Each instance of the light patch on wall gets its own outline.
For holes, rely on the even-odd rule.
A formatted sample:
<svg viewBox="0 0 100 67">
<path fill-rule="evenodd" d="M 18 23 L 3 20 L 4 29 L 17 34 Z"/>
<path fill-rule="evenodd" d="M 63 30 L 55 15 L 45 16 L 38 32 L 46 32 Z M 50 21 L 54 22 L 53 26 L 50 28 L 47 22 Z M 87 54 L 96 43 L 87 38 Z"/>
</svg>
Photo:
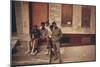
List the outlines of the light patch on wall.
<svg viewBox="0 0 100 67">
<path fill-rule="evenodd" d="M 91 7 L 91 11 L 90 24 L 91 24 L 90 28 L 87 28 L 83 27 L 85 28 L 81 27 L 81 23 L 82 11 L 82 6 L 80 5 L 73 5 L 73 17 L 72 24 L 73 22 L 72 27 L 62 27 L 62 31 L 63 33 L 67 33 L 71 34 L 69 33 L 75 34 L 73 33 L 77 34 L 75 33 L 80 34 L 95 34 L 95 29 L 96 31 L 95 27 L 96 29 L 95 25 L 96 23 L 95 19 L 96 21 L 95 14 L 96 16 L 95 7 Z"/>
<path fill-rule="evenodd" d="M 61 27 L 61 4 L 49 4 L 49 19 L 50 25 L 54 20 L 56 22 L 59 27 Z"/>
</svg>

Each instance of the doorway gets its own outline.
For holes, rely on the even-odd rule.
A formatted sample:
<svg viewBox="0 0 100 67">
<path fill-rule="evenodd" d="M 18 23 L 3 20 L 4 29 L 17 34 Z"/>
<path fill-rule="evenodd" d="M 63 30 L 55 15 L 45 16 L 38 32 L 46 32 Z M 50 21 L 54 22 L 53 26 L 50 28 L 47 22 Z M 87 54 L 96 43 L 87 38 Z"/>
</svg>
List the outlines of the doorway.
<svg viewBox="0 0 100 67">
<path fill-rule="evenodd" d="M 34 2 L 36 3 L 32 3 L 32 26 L 36 25 L 39 26 L 41 25 L 41 22 L 47 22 L 49 18 L 49 8 L 48 10 L 49 4 L 47 3 L 40 3 Z"/>
<path fill-rule="evenodd" d="M 16 16 L 15 5 L 15 1 L 11 1 L 11 16 L 12 14 L 11 19 L 11 31 L 12 35 L 16 35 L 17 34 L 16 25 Z"/>
</svg>

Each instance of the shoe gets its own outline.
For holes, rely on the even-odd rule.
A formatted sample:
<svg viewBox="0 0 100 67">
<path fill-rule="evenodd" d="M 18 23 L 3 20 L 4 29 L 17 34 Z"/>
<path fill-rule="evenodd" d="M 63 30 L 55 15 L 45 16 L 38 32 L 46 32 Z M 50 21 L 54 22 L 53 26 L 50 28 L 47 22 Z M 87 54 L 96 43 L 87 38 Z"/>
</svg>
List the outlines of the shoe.
<svg viewBox="0 0 100 67">
<path fill-rule="evenodd" d="M 30 50 L 28 50 L 24 53 L 26 54 L 30 53 Z"/>
<path fill-rule="evenodd" d="M 55 57 L 54 60 L 57 60 L 58 58 L 59 57 Z"/>
<path fill-rule="evenodd" d="M 30 54 L 33 54 L 33 52 L 30 52 Z"/>
<path fill-rule="evenodd" d="M 30 54 L 32 55 L 36 55 L 37 53 L 37 51 L 33 52 L 35 53 L 31 52 Z"/>
<path fill-rule="evenodd" d="M 63 63 L 61 59 L 59 62 L 60 64 Z"/>
</svg>

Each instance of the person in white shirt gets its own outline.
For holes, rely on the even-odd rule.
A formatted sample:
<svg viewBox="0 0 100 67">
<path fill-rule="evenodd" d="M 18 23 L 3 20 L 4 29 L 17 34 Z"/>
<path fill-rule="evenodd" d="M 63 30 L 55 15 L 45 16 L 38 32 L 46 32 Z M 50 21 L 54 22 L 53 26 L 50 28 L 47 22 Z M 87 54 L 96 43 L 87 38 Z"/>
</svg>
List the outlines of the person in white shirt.
<svg viewBox="0 0 100 67">
<path fill-rule="evenodd" d="M 49 51 L 50 51 L 49 48 L 51 35 L 52 33 L 50 29 L 50 25 L 49 22 L 41 22 L 41 24 L 40 29 L 42 34 L 41 38 L 42 40 L 46 40 L 46 43 L 48 51 L 45 52 L 45 54 L 48 54 L 48 56 L 50 52 Z"/>
<path fill-rule="evenodd" d="M 49 56 L 50 52 L 51 42 L 51 38 L 52 32 L 50 28 L 50 26 L 51 26 L 49 22 L 47 21 L 45 24 L 45 26 L 48 31 L 48 43 L 47 47 L 48 51 L 44 54 L 48 54 Z"/>
</svg>

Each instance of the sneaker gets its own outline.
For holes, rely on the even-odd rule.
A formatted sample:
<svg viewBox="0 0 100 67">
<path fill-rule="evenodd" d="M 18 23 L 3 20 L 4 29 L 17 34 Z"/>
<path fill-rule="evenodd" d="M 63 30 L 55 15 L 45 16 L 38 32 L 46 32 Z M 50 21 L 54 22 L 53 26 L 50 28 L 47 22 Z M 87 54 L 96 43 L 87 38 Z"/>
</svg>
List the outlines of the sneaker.
<svg viewBox="0 0 100 67">
<path fill-rule="evenodd" d="M 31 54 L 33 54 L 32 50 L 30 53 Z"/>
<path fill-rule="evenodd" d="M 28 50 L 24 53 L 26 54 L 30 53 L 30 50 Z"/>
<path fill-rule="evenodd" d="M 57 60 L 58 58 L 59 57 L 55 57 L 54 60 Z"/>
<path fill-rule="evenodd" d="M 31 55 L 36 55 L 37 53 L 37 51 L 33 52 L 31 52 Z"/>
</svg>

